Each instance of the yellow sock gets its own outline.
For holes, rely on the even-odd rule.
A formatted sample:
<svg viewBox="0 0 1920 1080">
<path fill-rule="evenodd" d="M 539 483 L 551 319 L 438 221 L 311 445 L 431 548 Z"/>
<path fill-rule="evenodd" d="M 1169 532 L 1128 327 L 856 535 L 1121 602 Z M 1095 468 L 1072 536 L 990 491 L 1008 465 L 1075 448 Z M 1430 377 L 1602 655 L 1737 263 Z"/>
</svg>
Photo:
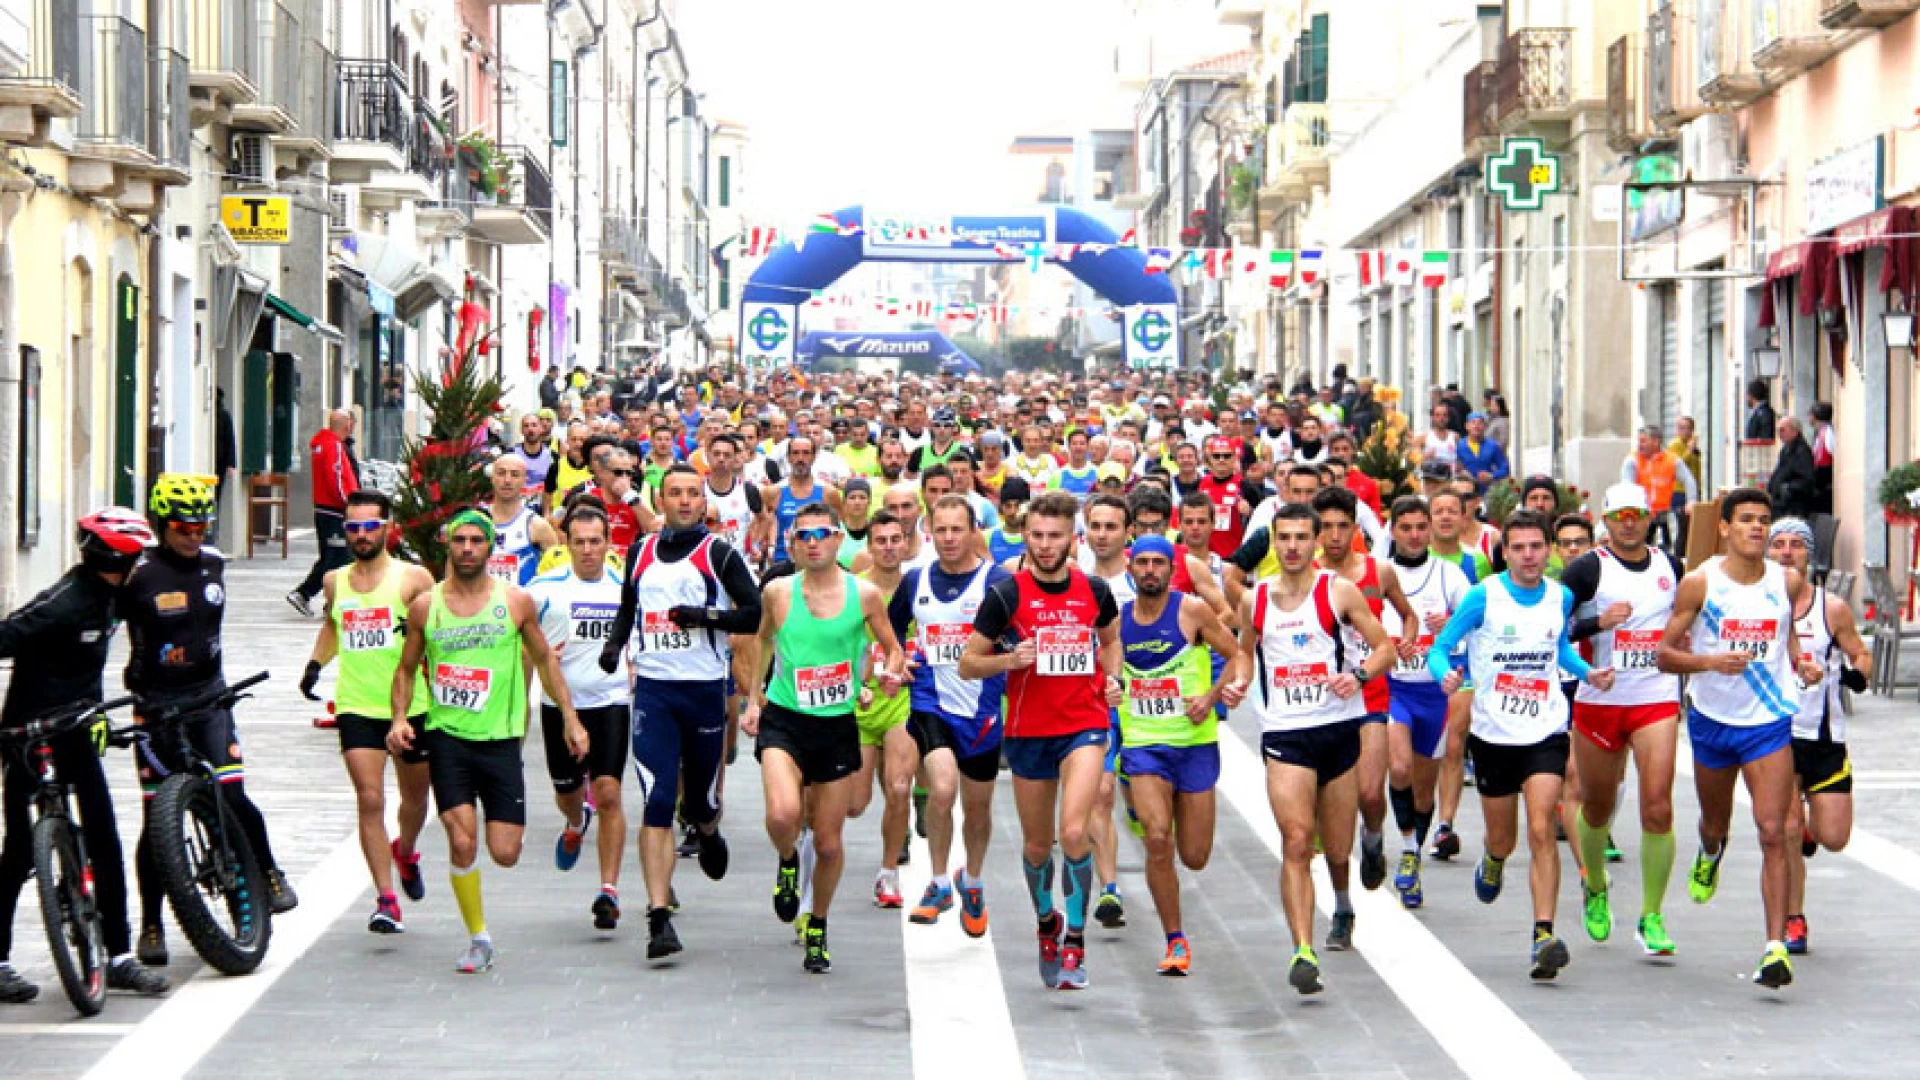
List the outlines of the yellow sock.
<svg viewBox="0 0 1920 1080">
<path fill-rule="evenodd" d="M 470 935 L 477 936 L 486 933 L 486 928 L 479 867 L 477 863 L 473 866 L 464 869 L 456 867 L 451 868 L 450 881 L 462 919 Z"/>
</svg>

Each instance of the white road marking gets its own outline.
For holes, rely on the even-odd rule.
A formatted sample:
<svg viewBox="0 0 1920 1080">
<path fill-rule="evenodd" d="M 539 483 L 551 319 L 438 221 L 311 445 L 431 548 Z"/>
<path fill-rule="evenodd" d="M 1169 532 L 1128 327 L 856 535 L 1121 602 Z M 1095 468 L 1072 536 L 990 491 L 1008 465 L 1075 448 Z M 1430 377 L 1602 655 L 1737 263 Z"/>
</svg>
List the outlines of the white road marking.
<svg viewBox="0 0 1920 1080">
<path fill-rule="evenodd" d="M 901 916 L 910 1023 L 910 1038 L 914 1080 L 948 1077 L 990 1077 L 1017 1080 L 1025 1075 L 991 936 L 970 939 L 959 927 L 959 899 L 956 890 L 955 905 L 934 927 L 909 923 L 910 911 L 931 878 L 927 842 L 910 835 L 915 856 L 900 872 L 902 894 L 906 901 Z M 953 856 L 965 859 L 956 820 Z M 877 796 L 872 812 L 881 810 Z"/>
<path fill-rule="evenodd" d="M 1470 971 L 1425 926 L 1403 908 L 1389 888 L 1375 892 L 1355 890 L 1351 896 L 1364 933 L 1356 939 L 1356 950 L 1463 1072 L 1475 1080 L 1543 1080 L 1579 1077 L 1578 1073 Z M 1267 798 L 1264 762 L 1235 735 L 1224 733 L 1220 741 L 1222 768 L 1218 788 L 1276 860 L 1281 858 L 1283 844 Z M 1317 907 L 1330 912 L 1334 895 L 1321 858 L 1313 859 Z M 1513 977 L 1523 977 L 1516 963 Z"/>
<path fill-rule="evenodd" d="M 165 1002 L 146 1017 L 85 1075 L 85 1080 L 110 1080 L 135 1075 L 151 1080 L 185 1076 L 247 1011 L 318 941 L 324 932 L 370 885 L 356 834 L 350 834 L 296 885 L 302 903 L 293 913 L 275 917 L 268 957 L 253 975 L 227 978 L 207 968 L 177 988 Z"/>
</svg>

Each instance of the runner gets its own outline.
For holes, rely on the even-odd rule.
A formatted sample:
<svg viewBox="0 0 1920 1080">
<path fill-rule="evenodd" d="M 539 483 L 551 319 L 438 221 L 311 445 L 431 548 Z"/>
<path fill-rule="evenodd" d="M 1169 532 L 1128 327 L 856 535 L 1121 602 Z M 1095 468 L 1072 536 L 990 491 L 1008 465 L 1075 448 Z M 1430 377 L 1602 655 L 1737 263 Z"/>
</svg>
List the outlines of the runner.
<svg viewBox="0 0 1920 1080">
<path fill-rule="evenodd" d="M 999 494 L 1001 518 L 1000 525 L 989 530 L 986 537 L 989 557 L 994 563 L 1003 565 L 1018 559 L 1025 552 L 1025 542 L 1021 532 L 1024 525 L 1027 506 L 1031 500 L 1032 493 L 1027 481 L 1017 476 L 1009 476 L 1002 482 Z"/>
<path fill-rule="evenodd" d="M 1213 678 L 1207 647 L 1216 655 L 1233 655 L 1237 668 L 1226 684 L 1243 688 L 1249 680 L 1233 637 L 1211 607 L 1170 586 L 1178 559 L 1190 558 L 1159 534 L 1146 534 L 1135 539 L 1128 566 L 1138 596 L 1121 607 L 1120 633 L 1124 655 L 1120 769 L 1129 777 L 1131 800 L 1144 832 L 1146 880 L 1167 940 L 1158 974 L 1184 977 L 1191 969 L 1191 946 L 1183 930 L 1175 855 L 1192 872 L 1202 871 L 1209 859 L 1214 839 L 1215 787 L 1220 771 L 1215 709 L 1227 689 Z"/>
<path fill-rule="evenodd" d="M 1057 486 L 1060 464 L 1053 454 L 1038 424 L 1029 424 L 1022 430 L 1019 445 L 1019 454 L 1008 463 L 1011 475 L 1025 480 L 1036 495 Z"/>
<path fill-rule="evenodd" d="M 1719 530 L 1727 551 L 1683 578 L 1657 655 L 1660 671 L 1688 676 L 1688 724 L 1700 810 L 1700 848 L 1690 871 L 1689 892 L 1696 904 L 1710 901 L 1716 890 L 1732 812 L 1735 783 L 1744 780 L 1751 801 L 1762 852 L 1761 892 L 1768 943 L 1752 978 L 1757 985 L 1777 990 L 1791 983 L 1793 975 L 1784 940 L 1790 882 L 1786 848 L 1796 785 L 1790 744 L 1799 696 L 1794 674 L 1813 691 L 1825 676 L 1821 664 L 1801 650 L 1793 620 L 1793 598 L 1805 586 L 1801 574 L 1765 560 L 1773 506 L 1765 492 L 1739 487 L 1721 499 Z"/>
<path fill-rule="evenodd" d="M 888 608 L 896 634 L 916 641 L 923 665 L 914 672 L 908 728 L 913 752 L 901 779 L 904 785 L 916 767 L 925 775 L 929 792 L 925 814 L 931 878 L 924 894 L 909 916 L 911 922 L 931 925 L 953 905 L 956 889 L 960 896 L 962 930 L 971 937 L 983 937 L 989 928 L 982 873 L 992 825 L 992 797 L 999 768 L 1001 737 L 1000 712 L 1005 700 L 1005 676 L 968 681 L 958 673 L 961 656 L 987 591 L 1012 574 L 978 555 L 978 534 L 968 506 L 956 496 L 948 496 L 933 507 L 935 563 L 908 571 Z M 953 882 L 947 878 L 954 832 L 953 810 L 957 799 L 961 809 L 965 863 Z"/>
<path fill-rule="evenodd" d="M 758 486 L 743 479 L 738 473 L 742 445 L 739 437 L 729 434 L 717 435 L 707 449 L 708 470 L 704 482 L 709 528 L 749 561 L 770 543 L 774 520 Z"/>
<path fill-rule="evenodd" d="M 629 554 L 629 570 L 609 636 L 597 655 L 600 670 L 610 674 L 619 668 L 621 651 L 633 643 L 628 659 L 634 675 L 631 736 L 635 771 L 644 805 L 639 841 L 642 874 L 648 893 L 648 959 L 661 959 L 681 951 L 681 943 L 670 919 L 675 848 L 672 832 L 677 801 L 703 872 L 714 881 L 726 875 L 729 846 L 719 831 L 720 785 L 729 732 L 729 669 L 737 686 L 758 685 L 750 658 L 732 653 L 728 635 L 750 633 L 761 624 L 761 590 L 740 551 L 705 530 L 704 483 L 690 467 L 676 464 L 663 478 L 661 493 L 665 530 L 640 541 Z"/>
<path fill-rule="evenodd" d="M 764 487 L 761 494 L 762 505 L 771 509 L 776 520 L 771 556 L 772 561 L 779 562 L 790 558 L 786 540 L 800 508 L 816 502 L 823 502 L 831 508 L 839 503 L 838 493 L 817 483 L 812 471 L 817 446 L 811 437 L 795 435 L 787 441 L 786 462 L 789 475 L 786 483 Z"/>
<path fill-rule="evenodd" d="M 387 553 L 393 506 L 385 494 L 365 487 L 348 496 L 344 529 L 352 565 L 327 574 L 323 587 L 325 619 L 299 687 L 308 700 L 321 700 L 312 692 L 322 669 L 338 655 L 340 665 L 333 698 L 342 757 L 355 793 L 359 843 L 376 890 L 376 908 L 367 925 L 371 933 L 401 933 L 405 929 L 393 882 L 396 865 L 402 888 L 413 902 L 424 898 L 425 889 L 416 842 L 426 820 L 429 779 L 424 749 L 416 748 L 394 760 L 399 797 L 399 836 L 390 838 L 386 826 L 385 776 L 393 677 L 400 660 L 406 626 L 405 613 L 416 598 L 433 587 L 433 577 L 425 568 L 396 560 Z M 423 725 L 428 694 L 423 677 L 415 679 L 415 694 L 423 707 L 411 719 Z"/>
<path fill-rule="evenodd" d="M 1116 604 L 1123 605 L 1134 599 L 1134 587 L 1128 571 L 1128 545 L 1132 517 L 1125 501 L 1115 495 L 1102 493 L 1086 501 L 1082 511 L 1086 532 L 1077 563 L 1084 573 L 1105 583 Z M 1116 772 L 1120 749 L 1119 711 L 1111 712 L 1109 737 L 1098 792 L 1090 824 L 1098 892 L 1092 916 L 1108 930 L 1126 926 L 1124 903 L 1118 887 L 1118 833 L 1113 819 L 1119 784 Z"/>
<path fill-rule="evenodd" d="M 574 713 L 558 658 L 541 634 L 533 601 L 523 590 L 487 575 L 488 558 L 497 543 L 492 517 L 480 510 L 463 510 L 447 525 L 447 579 L 411 600 L 406 620 L 422 632 L 407 634 L 391 691 L 388 751 L 403 757 L 417 745 L 428 753 L 429 773 L 440 818 L 447 832 L 451 886 L 471 942 L 456 964 L 456 972 L 473 975 L 491 969 L 495 952 L 485 919 L 479 867 L 480 811 L 485 811 L 485 847 L 497 866 L 510 867 L 519 862 L 525 825 L 525 785 L 521 752 L 527 714 L 523 654 L 538 673 L 543 687 L 557 702 L 565 722 L 566 745 L 577 760 L 586 758 L 590 737 Z M 424 666 L 433 695 L 424 727 L 416 731 L 411 721 L 415 686 Z"/>
<path fill-rule="evenodd" d="M 1574 830 L 1583 878 L 1584 922 L 1594 941 L 1606 941 L 1613 924 L 1605 870 L 1609 840 L 1608 830 L 1630 753 L 1637 778 L 1641 841 L 1642 906 L 1635 936 L 1648 956 L 1671 956 L 1676 948 L 1666 930 L 1662 908 L 1675 857 L 1672 799 L 1680 694 L 1679 679 L 1658 669 L 1658 649 L 1684 570 L 1677 559 L 1646 544 L 1652 517 L 1644 490 L 1631 483 L 1609 486 L 1601 503 L 1608 536 L 1603 546 L 1572 558 L 1562 576 L 1578 614 L 1569 636 L 1576 641 L 1592 639 L 1593 664 L 1616 672 L 1612 688 L 1580 687 L 1572 710 L 1574 771 L 1578 774 L 1581 800 Z"/>
<path fill-rule="evenodd" d="M 1470 584 L 1457 566 L 1430 554 L 1430 516 L 1426 500 L 1410 494 L 1397 499 L 1391 508 L 1391 562 L 1418 620 L 1410 627 L 1396 608 L 1382 613 L 1388 633 L 1413 646 L 1401 656 L 1389 676 L 1391 691 L 1388 728 L 1389 800 L 1403 842 L 1394 878 L 1394 887 L 1406 909 L 1422 907 L 1421 853 L 1434 817 L 1436 788 L 1447 735 L 1448 698 L 1428 668 L 1428 655 L 1436 637 L 1466 595 Z"/>
<path fill-rule="evenodd" d="M 1005 751 L 1012 772 L 1023 837 L 1023 871 L 1037 917 L 1041 978 L 1049 988 L 1076 990 L 1088 986 L 1084 931 L 1094 867 L 1089 824 L 1098 791 L 1110 723 L 1108 709 L 1118 705 L 1122 654 L 1117 626 L 1118 608 L 1105 582 L 1090 578 L 1070 564 L 1073 526 L 1080 506 L 1068 492 L 1050 492 L 1037 497 L 1028 508 L 1026 569 L 988 590 L 957 668 L 962 680 L 1008 675 Z M 1056 835 L 1065 861 L 1063 913 L 1055 907 L 1053 849 Z"/>
<path fill-rule="evenodd" d="M 1438 782 L 1437 822 L 1431 854 L 1444 862 L 1460 854 L 1462 844 L 1452 825 L 1462 797 L 1468 765 L 1465 749 L 1472 699 L 1471 685 L 1449 694 L 1447 739 Z M 1465 497 L 1447 480 L 1427 495 L 1431 526 L 1431 555 L 1462 570 L 1470 585 L 1486 579 L 1494 572 L 1489 556 L 1463 546 L 1462 535 L 1470 523 L 1465 513 Z"/>
<path fill-rule="evenodd" d="M 1279 890 L 1294 949 L 1288 972 L 1289 984 L 1304 996 L 1325 989 L 1312 942 L 1314 899 L 1310 867 L 1317 834 L 1330 866 L 1344 869 L 1350 855 L 1358 795 L 1355 768 L 1360 758 L 1365 683 L 1381 676 L 1394 660 L 1390 642 L 1357 588 L 1334 572 L 1316 568 L 1312 561 L 1321 522 L 1310 507 L 1288 504 L 1277 511 L 1269 531 L 1281 573 L 1256 585 L 1242 610 L 1240 646 L 1242 678 L 1257 677 L 1260 690 L 1262 739 L 1268 797 L 1284 844 Z M 1366 662 L 1358 662 L 1347 646 L 1349 626 L 1358 632 L 1372 650 Z M 1238 681 L 1223 694 L 1230 705 L 1243 696 L 1249 684 Z"/>
<path fill-rule="evenodd" d="M 1805 916 L 1806 862 L 1821 846 L 1836 853 L 1846 847 L 1852 827 L 1852 772 L 1845 741 L 1846 713 L 1840 702 L 1841 688 L 1864 694 L 1872 671 L 1872 654 L 1859 637 L 1851 608 L 1844 599 L 1808 582 L 1794 595 L 1796 631 L 1804 657 L 1810 657 L 1826 670 L 1820 687 L 1800 685 L 1801 701 L 1794 719 L 1793 754 L 1802 797 L 1793 801 L 1794 819 L 1788 830 L 1789 898 L 1785 942 L 1790 955 L 1807 954 L 1809 934 Z M 1769 552 L 1775 563 L 1806 576 L 1814 542 L 1811 527 L 1799 518 L 1783 518 L 1771 526 Z M 1803 839 L 1796 849 L 1791 839 L 1796 827 Z"/>
<path fill-rule="evenodd" d="M 815 860 L 803 968 L 811 974 L 825 974 L 831 965 L 826 935 L 828 911 L 843 867 L 842 831 L 851 795 L 850 779 L 860 766 L 859 734 L 854 715 L 854 673 L 868 646 L 861 627 L 886 653 L 882 693 L 897 694 L 903 680 L 904 655 L 887 620 L 881 592 L 835 565 L 840 529 L 832 510 L 818 502 L 796 510 L 788 543 L 800 573 L 766 585 L 759 631 L 748 646 L 751 695 L 741 729 L 757 738 L 756 755 L 762 766 L 767 832 L 780 861 L 774 892 L 774 913 L 785 924 L 799 915 L 800 838 L 805 804 Z M 764 668 L 761 657 L 775 664 L 770 687 L 758 675 Z"/>
<path fill-rule="evenodd" d="M 1097 487 L 1098 467 L 1089 458 L 1090 438 L 1085 430 L 1077 429 L 1069 432 L 1066 439 L 1067 459 L 1059 468 L 1053 483 L 1054 488 L 1071 494 L 1084 504 Z"/>
<path fill-rule="evenodd" d="M 507 453 L 494 460 L 490 468 L 492 495 L 489 511 L 497 550 L 487 559 L 486 573 L 508 584 L 525 587 L 535 576 L 543 553 L 560 544 L 556 531 L 525 499 L 527 465 L 518 453 Z"/>
<path fill-rule="evenodd" d="M 883 809 L 881 817 L 882 862 L 874 883 L 875 906 L 897 910 L 904 905 L 896 868 L 908 860 L 907 833 L 910 810 L 910 795 L 919 756 L 906 726 L 912 706 L 910 694 L 880 694 L 885 652 L 870 638 L 865 669 L 855 713 L 860 732 L 861 764 L 854 781 L 848 817 L 861 817 L 871 803 L 876 775 L 883 789 Z M 883 511 L 869 523 L 867 548 L 872 568 L 857 577 L 874 585 L 890 604 L 903 580 L 901 562 L 907 542 L 899 521 Z M 915 673 L 917 656 L 911 644 L 907 646 L 907 675 Z M 896 626 L 896 636 L 903 641 L 911 639 Z"/>
<path fill-rule="evenodd" d="M 1501 531 L 1509 569 L 1472 587 L 1428 651 L 1428 669 L 1450 695 L 1470 679 L 1479 692 L 1473 694 L 1468 751 L 1473 757 L 1486 830 L 1486 852 L 1475 871 L 1475 896 L 1489 905 L 1500 896 L 1505 862 L 1517 844 L 1521 796 L 1525 802 L 1534 924 L 1530 976 L 1541 981 L 1554 979 L 1571 959 L 1565 944 L 1553 933 L 1560 871 L 1555 825 L 1568 754 L 1568 702 L 1555 685 L 1561 669 L 1604 691 L 1615 684 L 1612 670 L 1591 668 L 1572 647 L 1566 633 L 1573 600 L 1564 587 L 1544 578 L 1550 523 L 1537 513 L 1516 509 Z M 1453 665 L 1453 651 L 1465 646 L 1465 672 Z"/>
</svg>

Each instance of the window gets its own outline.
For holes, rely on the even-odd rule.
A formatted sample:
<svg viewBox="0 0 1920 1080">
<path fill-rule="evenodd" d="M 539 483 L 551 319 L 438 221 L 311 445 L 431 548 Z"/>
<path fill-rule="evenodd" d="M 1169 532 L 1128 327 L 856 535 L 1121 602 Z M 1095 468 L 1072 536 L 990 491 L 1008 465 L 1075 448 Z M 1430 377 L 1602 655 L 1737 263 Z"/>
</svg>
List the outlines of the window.
<svg viewBox="0 0 1920 1080">
<path fill-rule="evenodd" d="M 723 154 L 719 159 L 718 169 L 719 179 L 719 207 L 724 208 L 731 207 L 731 157 Z M 724 277 L 723 279 L 723 296 L 724 298 Z M 723 299 L 722 307 L 726 306 Z"/>
<path fill-rule="evenodd" d="M 1568 219 L 1563 213 L 1554 217 L 1552 225 L 1552 263 L 1556 266 L 1565 265 L 1568 243 Z"/>
<path fill-rule="evenodd" d="M 1058 204 L 1064 201 L 1065 168 L 1058 160 L 1049 163 L 1046 169 L 1044 192 L 1041 201 L 1047 204 Z"/>
<path fill-rule="evenodd" d="M 722 310 L 730 309 L 731 261 L 723 261 L 720 265 L 718 277 L 718 307 Z"/>
</svg>

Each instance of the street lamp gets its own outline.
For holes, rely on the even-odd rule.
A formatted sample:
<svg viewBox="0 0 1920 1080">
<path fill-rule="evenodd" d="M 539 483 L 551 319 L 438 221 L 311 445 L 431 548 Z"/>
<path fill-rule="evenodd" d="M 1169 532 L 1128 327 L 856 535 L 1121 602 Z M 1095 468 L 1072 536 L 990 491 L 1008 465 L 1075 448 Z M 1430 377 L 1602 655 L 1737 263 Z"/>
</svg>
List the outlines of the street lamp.
<svg viewBox="0 0 1920 1080">
<path fill-rule="evenodd" d="M 1915 317 L 1911 312 L 1889 310 L 1883 314 L 1883 328 L 1888 349 L 1900 348 L 1911 349 L 1913 344 Z"/>
<path fill-rule="evenodd" d="M 1770 342 L 1753 346 L 1750 351 L 1750 359 L 1755 377 L 1768 380 L 1778 378 L 1781 369 L 1782 351 L 1777 345 Z"/>
</svg>

